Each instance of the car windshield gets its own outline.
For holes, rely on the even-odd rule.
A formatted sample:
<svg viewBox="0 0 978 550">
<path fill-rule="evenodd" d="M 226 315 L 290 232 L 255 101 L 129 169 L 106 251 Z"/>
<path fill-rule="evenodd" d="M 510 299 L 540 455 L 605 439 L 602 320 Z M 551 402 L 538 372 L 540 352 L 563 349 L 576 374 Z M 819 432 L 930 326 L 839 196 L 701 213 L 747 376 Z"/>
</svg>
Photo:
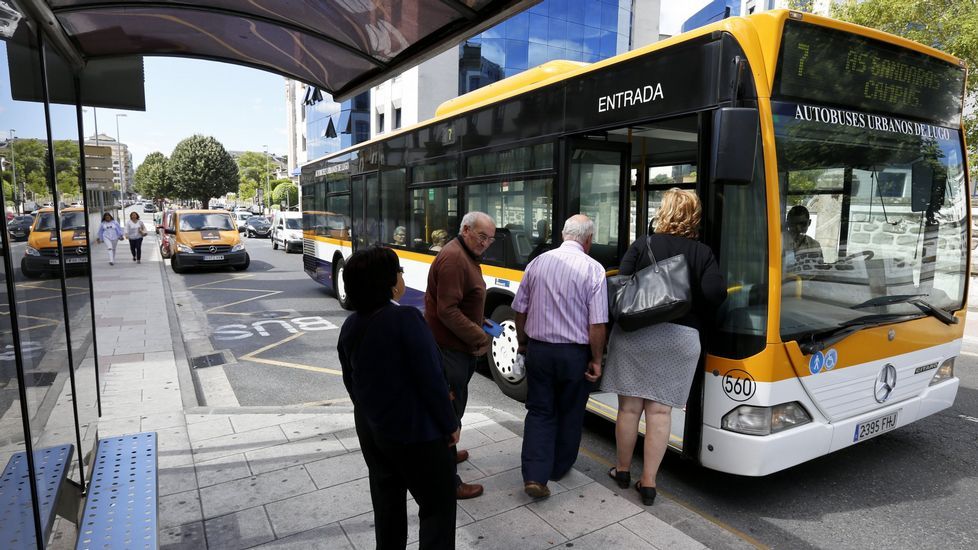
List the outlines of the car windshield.
<svg viewBox="0 0 978 550">
<path fill-rule="evenodd" d="M 964 161 L 959 130 L 863 113 L 850 113 L 855 117 L 873 117 L 874 125 L 856 128 L 845 124 L 847 114 L 833 115 L 835 109 L 773 101 L 781 203 L 783 284 L 782 288 L 781 335 L 787 340 L 844 326 L 868 315 L 921 315 L 919 303 L 950 311 L 962 308 L 967 277 L 967 243 L 968 221 Z"/>
<path fill-rule="evenodd" d="M 62 213 L 61 220 L 62 231 L 82 229 L 85 229 L 85 217 L 83 212 L 68 212 Z M 40 214 L 35 231 L 52 231 L 56 230 L 54 212 L 45 212 Z"/>
<path fill-rule="evenodd" d="M 252 216 L 254 217 L 249 218 L 246 223 L 250 225 L 267 225 L 268 221 L 262 218 L 257 216 Z"/>
<path fill-rule="evenodd" d="M 193 213 L 189 214 L 181 214 L 179 217 L 179 230 L 184 231 L 217 230 L 234 230 L 234 227 L 228 215 L 217 213 Z"/>
<path fill-rule="evenodd" d="M 285 221 L 286 229 L 294 229 L 298 230 L 302 228 L 300 219 L 290 218 Z"/>
</svg>

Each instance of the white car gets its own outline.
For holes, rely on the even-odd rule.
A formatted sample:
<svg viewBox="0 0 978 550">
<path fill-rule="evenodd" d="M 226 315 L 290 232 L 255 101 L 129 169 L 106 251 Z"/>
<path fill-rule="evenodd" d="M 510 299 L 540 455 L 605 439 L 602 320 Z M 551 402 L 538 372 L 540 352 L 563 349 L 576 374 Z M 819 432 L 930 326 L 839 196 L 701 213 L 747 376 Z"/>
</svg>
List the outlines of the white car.
<svg viewBox="0 0 978 550">
<path fill-rule="evenodd" d="M 245 227 L 245 223 L 252 215 L 252 213 L 245 211 L 236 211 L 231 214 L 236 223 L 236 224 L 239 229 Z"/>
<path fill-rule="evenodd" d="M 280 245 L 287 253 L 293 250 L 301 251 L 303 235 L 302 228 L 302 214 L 299 212 L 288 211 L 284 212 L 277 212 L 273 219 L 271 237 L 273 249 L 277 249 Z"/>
</svg>

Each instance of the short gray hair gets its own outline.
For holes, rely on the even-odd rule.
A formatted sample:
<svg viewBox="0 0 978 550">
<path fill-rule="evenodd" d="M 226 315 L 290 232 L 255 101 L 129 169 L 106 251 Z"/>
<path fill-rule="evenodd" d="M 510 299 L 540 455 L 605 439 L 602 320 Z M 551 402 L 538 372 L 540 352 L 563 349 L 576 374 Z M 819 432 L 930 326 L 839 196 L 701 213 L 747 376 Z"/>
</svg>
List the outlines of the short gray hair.
<svg viewBox="0 0 978 550">
<path fill-rule="evenodd" d="M 562 236 L 564 240 L 573 240 L 583 244 L 593 237 L 594 229 L 594 222 L 584 214 L 578 214 L 570 217 L 566 220 L 562 230 Z"/>
<path fill-rule="evenodd" d="M 479 211 L 470 211 L 464 215 L 460 223 L 459 230 L 460 234 L 465 226 L 474 227 L 475 223 L 480 220 L 489 222 L 490 223 L 494 223 L 493 219 L 486 213 Z"/>
</svg>

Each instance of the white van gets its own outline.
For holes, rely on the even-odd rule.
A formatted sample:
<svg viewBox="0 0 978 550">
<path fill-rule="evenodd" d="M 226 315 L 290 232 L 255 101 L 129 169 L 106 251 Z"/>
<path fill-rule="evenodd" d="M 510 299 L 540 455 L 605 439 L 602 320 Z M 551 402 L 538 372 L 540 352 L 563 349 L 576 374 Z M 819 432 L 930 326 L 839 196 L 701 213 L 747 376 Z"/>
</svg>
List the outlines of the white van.
<svg viewBox="0 0 978 550">
<path fill-rule="evenodd" d="M 252 215 L 252 213 L 245 211 L 236 211 L 231 214 L 236 223 L 238 229 L 245 227 L 245 223 Z"/>
<path fill-rule="evenodd" d="M 302 241 L 303 237 L 302 226 L 302 216 L 301 212 L 290 211 L 280 212 L 275 213 L 273 220 L 271 234 L 271 238 L 273 249 L 277 249 L 280 245 L 287 253 L 293 250 L 302 251 Z"/>
</svg>

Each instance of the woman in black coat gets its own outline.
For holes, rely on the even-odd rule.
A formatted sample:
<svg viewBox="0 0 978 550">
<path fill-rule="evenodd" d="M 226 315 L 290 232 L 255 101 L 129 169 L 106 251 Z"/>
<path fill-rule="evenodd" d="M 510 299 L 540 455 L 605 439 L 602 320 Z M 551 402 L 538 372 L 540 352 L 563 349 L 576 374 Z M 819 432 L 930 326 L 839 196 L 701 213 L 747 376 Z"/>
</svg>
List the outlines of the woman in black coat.
<svg viewBox="0 0 978 550">
<path fill-rule="evenodd" d="M 711 323 L 716 309 L 726 297 L 726 284 L 710 248 L 697 240 L 702 210 L 699 199 L 694 192 L 673 188 L 666 192 L 654 223 L 654 234 L 640 238 L 631 245 L 620 265 L 620 274 L 629 275 L 651 265 L 649 247 L 658 261 L 683 254 L 689 267 L 692 310 L 682 318 L 627 332 L 616 325 L 612 328 L 601 389 L 619 395 L 618 416 L 616 422 L 617 464 L 608 473 L 623 489 L 630 485 L 630 465 L 636 443 L 641 415 L 645 413 L 646 429 L 643 452 L 643 470 L 641 480 L 635 484 L 645 505 L 653 505 L 656 494 L 656 475 L 667 446 L 671 427 L 671 408 L 685 406 L 701 352 L 701 331 Z"/>
<path fill-rule="evenodd" d="M 419 506 L 420 530 L 420 549 L 454 549 L 456 507 L 454 446 L 459 438 L 459 425 L 451 404 L 448 387 L 442 369 L 440 352 L 420 312 L 415 308 L 399 306 L 396 302 L 404 293 L 403 271 L 395 253 L 387 248 L 371 248 L 354 254 L 346 264 L 344 279 L 349 300 L 355 311 L 343 324 L 338 344 L 343 380 L 353 402 L 356 429 L 369 474 L 371 497 L 375 515 L 376 549 L 404 549 L 407 542 L 406 491 L 410 491 Z"/>
</svg>

